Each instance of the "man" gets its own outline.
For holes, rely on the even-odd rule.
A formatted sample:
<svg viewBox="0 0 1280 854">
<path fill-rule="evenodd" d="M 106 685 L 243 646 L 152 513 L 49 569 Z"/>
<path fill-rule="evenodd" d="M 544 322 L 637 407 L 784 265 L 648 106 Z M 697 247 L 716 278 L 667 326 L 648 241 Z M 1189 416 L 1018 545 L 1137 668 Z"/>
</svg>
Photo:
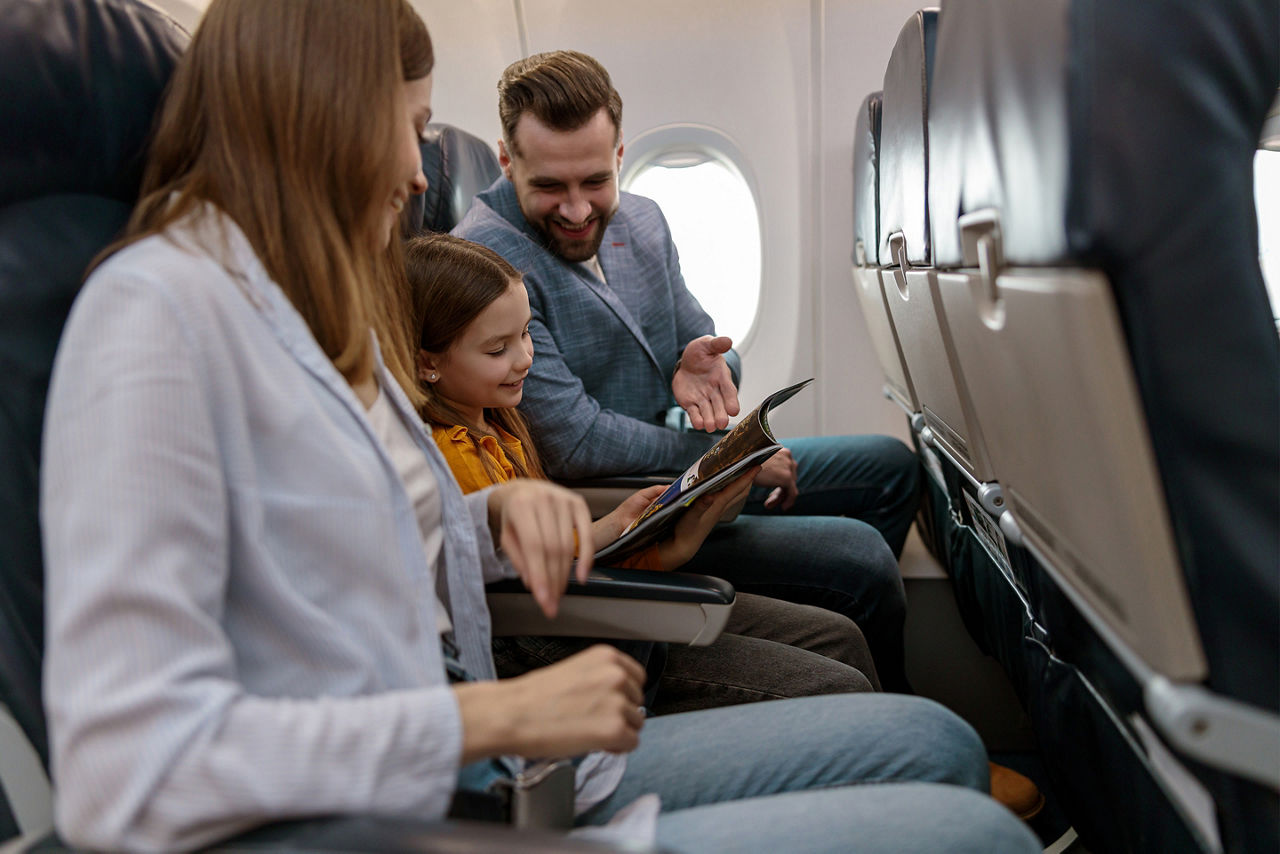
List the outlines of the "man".
<svg viewBox="0 0 1280 854">
<path fill-rule="evenodd" d="M 713 322 L 685 287 L 666 220 L 654 202 L 618 191 L 622 156 L 621 101 L 604 68 L 588 55 L 561 51 L 527 58 L 508 67 L 499 84 L 502 178 L 480 195 L 454 233 L 492 248 L 524 273 L 533 315 L 530 331 L 537 355 L 525 384 L 522 410 L 530 421 L 549 473 L 561 479 L 682 469 L 710 447 L 738 408 L 736 385 L 741 363 L 728 338 L 715 336 Z M 853 619 L 865 631 L 885 690 L 908 690 L 903 663 L 904 592 L 896 563 L 917 505 L 918 469 L 914 455 L 898 441 L 875 435 L 793 439 L 761 470 L 743 516 L 714 532 L 687 569 L 725 577 L 741 590 L 829 608 Z M 665 414 L 674 402 L 685 408 L 694 432 L 667 428 Z"/>
</svg>

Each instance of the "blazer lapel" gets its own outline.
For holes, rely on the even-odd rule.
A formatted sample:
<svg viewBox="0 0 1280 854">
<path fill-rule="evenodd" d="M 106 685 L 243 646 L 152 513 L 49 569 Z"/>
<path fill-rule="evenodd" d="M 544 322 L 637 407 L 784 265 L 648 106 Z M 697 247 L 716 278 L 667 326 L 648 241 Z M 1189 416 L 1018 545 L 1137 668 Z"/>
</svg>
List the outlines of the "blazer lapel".
<svg viewBox="0 0 1280 854">
<path fill-rule="evenodd" d="M 627 306 L 619 294 L 644 286 L 639 269 L 634 260 L 629 227 L 625 222 L 618 222 L 616 218 L 606 230 L 597 255 L 601 267 L 608 281 L 602 281 L 582 264 L 567 264 L 578 276 L 615 314 L 644 350 L 655 370 L 661 373 L 661 366 L 651 349 L 640 323 Z"/>
</svg>

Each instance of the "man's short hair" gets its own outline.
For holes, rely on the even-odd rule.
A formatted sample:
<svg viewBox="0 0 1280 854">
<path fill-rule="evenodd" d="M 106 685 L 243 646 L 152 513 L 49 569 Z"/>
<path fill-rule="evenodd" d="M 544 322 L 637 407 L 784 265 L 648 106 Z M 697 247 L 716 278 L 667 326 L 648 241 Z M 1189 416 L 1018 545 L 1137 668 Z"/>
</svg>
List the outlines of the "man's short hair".
<svg viewBox="0 0 1280 854">
<path fill-rule="evenodd" d="M 519 152 L 515 142 L 515 129 L 522 115 L 528 111 L 545 125 L 557 131 L 573 131 L 587 124 L 602 108 L 607 110 L 615 128 L 615 145 L 621 128 L 622 102 L 606 69 L 594 58 L 581 52 L 562 50 L 535 54 L 513 63 L 505 69 L 498 83 L 500 121 L 505 142 L 514 155 Z"/>
</svg>

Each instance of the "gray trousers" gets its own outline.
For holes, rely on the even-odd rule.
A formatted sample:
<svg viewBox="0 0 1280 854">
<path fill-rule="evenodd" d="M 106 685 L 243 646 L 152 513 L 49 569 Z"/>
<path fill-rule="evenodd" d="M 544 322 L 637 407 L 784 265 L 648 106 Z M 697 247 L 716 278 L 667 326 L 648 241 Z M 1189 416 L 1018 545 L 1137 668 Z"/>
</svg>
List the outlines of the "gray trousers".
<svg viewBox="0 0 1280 854">
<path fill-rule="evenodd" d="M 691 711 L 759 701 L 838 693 L 879 691 L 880 685 L 867 643 L 858 627 L 850 619 L 825 609 L 739 592 L 724 634 L 708 648 L 671 645 L 650 711 L 654 715 Z M 579 638 L 520 637 L 495 639 L 494 658 L 499 677 L 511 677 L 560 660 L 599 641 Z"/>
</svg>

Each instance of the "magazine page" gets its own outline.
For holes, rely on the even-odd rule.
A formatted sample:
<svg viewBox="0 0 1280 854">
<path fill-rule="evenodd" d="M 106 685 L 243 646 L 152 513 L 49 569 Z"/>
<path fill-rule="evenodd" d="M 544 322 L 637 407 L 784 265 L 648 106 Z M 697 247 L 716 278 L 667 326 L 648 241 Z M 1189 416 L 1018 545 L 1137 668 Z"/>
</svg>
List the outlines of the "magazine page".
<svg viewBox="0 0 1280 854">
<path fill-rule="evenodd" d="M 647 507 L 617 540 L 596 552 L 596 562 L 622 559 L 660 540 L 675 522 L 681 512 L 700 496 L 717 490 L 733 480 L 739 473 L 752 466 L 761 464 L 780 448 L 769 427 L 768 413 L 812 382 L 811 378 L 773 393 L 700 458 Z"/>
</svg>

